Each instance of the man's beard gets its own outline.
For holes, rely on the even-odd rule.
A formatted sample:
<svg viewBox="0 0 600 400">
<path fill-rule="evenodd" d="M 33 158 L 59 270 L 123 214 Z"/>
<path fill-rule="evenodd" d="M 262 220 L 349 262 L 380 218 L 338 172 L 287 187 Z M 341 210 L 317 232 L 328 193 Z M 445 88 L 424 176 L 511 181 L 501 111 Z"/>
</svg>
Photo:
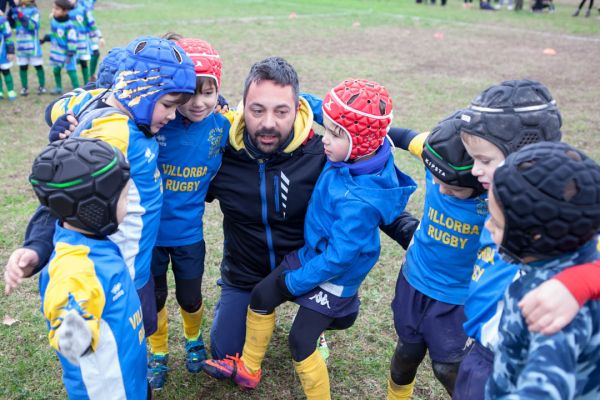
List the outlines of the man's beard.
<svg viewBox="0 0 600 400">
<path fill-rule="evenodd" d="M 266 153 L 272 153 L 276 151 L 279 147 L 281 143 L 282 134 L 278 131 L 274 129 L 261 129 L 256 132 L 255 136 L 252 141 L 257 148 L 262 151 Z M 275 143 L 266 145 L 259 141 L 260 136 L 272 138 L 276 138 L 274 142 Z"/>
</svg>

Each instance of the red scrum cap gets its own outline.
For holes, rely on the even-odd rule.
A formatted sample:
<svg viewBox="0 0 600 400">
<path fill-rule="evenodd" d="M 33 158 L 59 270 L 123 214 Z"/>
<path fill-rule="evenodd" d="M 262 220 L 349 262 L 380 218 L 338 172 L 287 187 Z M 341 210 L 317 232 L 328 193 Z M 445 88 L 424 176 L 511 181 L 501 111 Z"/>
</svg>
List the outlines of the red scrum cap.
<svg viewBox="0 0 600 400">
<path fill-rule="evenodd" d="M 348 160 L 354 160 L 370 154 L 377 150 L 383 142 L 391 124 L 392 118 L 392 101 L 387 90 L 376 82 L 356 79 L 348 79 L 334 87 L 325 97 L 323 101 L 323 113 L 348 134 L 351 148 Z"/>
<path fill-rule="evenodd" d="M 189 38 L 182 38 L 176 42 L 186 53 L 190 57 L 194 64 L 196 76 L 210 77 L 215 79 L 218 89 L 220 86 L 221 78 L 222 62 L 218 53 L 209 43 L 201 39 Z"/>
</svg>

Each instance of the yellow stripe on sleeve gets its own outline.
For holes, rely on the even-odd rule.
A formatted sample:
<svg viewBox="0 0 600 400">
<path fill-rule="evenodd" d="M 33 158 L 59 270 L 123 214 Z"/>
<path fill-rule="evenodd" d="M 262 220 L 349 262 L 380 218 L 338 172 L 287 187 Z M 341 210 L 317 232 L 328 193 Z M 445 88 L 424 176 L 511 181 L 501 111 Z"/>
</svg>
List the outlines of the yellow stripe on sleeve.
<svg viewBox="0 0 600 400">
<path fill-rule="evenodd" d="M 114 146 L 117 148 L 127 157 L 129 138 L 129 125 L 128 127 L 129 118 L 123 114 L 116 113 L 93 120 L 90 128 L 81 132 L 80 136 L 87 138 L 96 138 Z"/>
<path fill-rule="evenodd" d="M 57 242 L 55 256 L 50 263 L 48 269 L 50 280 L 45 292 L 43 308 L 45 317 L 50 323 L 50 331 L 48 335 L 51 346 L 58 351 L 59 349 L 56 331 L 60 326 L 64 317 L 68 311 L 75 310 L 84 318 L 92 334 L 92 348 L 95 352 L 99 340 L 100 320 L 106 301 L 105 295 L 102 286 L 95 273 L 94 263 L 89 257 L 89 247 L 81 245 L 74 246 L 63 242 Z"/>
</svg>

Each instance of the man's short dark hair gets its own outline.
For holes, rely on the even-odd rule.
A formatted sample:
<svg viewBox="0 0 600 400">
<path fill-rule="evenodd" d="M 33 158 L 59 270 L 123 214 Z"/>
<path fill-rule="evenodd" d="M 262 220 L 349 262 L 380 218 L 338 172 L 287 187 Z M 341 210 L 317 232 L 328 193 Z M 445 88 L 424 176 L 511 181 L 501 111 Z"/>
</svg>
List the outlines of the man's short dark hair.
<svg viewBox="0 0 600 400">
<path fill-rule="evenodd" d="M 298 103 L 299 89 L 299 83 L 298 76 L 293 66 L 284 59 L 280 57 L 269 57 L 255 63 L 252 67 L 246 79 L 245 84 L 243 98 L 245 103 L 249 88 L 252 83 L 256 83 L 257 84 L 264 80 L 272 81 L 281 86 L 292 86 L 296 107 Z"/>
</svg>

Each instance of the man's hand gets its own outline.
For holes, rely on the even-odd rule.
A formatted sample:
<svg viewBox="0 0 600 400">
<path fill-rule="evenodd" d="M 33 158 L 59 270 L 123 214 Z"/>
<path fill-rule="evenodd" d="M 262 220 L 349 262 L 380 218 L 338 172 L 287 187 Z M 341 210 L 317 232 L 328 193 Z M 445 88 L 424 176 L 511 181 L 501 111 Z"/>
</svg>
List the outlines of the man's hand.
<svg viewBox="0 0 600 400">
<path fill-rule="evenodd" d="M 59 351 L 68 361 L 75 365 L 79 365 L 81 357 L 87 352 L 90 347 L 92 339 L 92 334 L 84 319 L 74 310 L 70 310 L 65 316 L 63 322 L 57 330 Z"/>
<path fill-rule="evenodd" d="M 550 335 L 555 333 L 571 322 L 578 312 L 580 307 L 577 301 L 566 287 L 559 281 L 555 279 L 550 279 L 531 291 L 518 303 L 530 331 L 539 332 L 545 335 Z"/>
<path fill-rule="evenodd" d="M 77 120 L 70 110 L 68 113 L 61 116 L 55 121 L 50 130 L 49 135 L 49 141 L 52 142 L 59 140 L 68 138 L 74 131 L 79 122 Z"/>
<path fill-rule="evenodd" d="M 21 284 L 23 278 L 29 277 L 33 271 L 39 264 L 39 256 L 35 251 L 27 248 L 19 248 L 12 253 L 6 265 L 4 275 L 5 285 L 5 294 L 7 295 Z"/>
</svg>

